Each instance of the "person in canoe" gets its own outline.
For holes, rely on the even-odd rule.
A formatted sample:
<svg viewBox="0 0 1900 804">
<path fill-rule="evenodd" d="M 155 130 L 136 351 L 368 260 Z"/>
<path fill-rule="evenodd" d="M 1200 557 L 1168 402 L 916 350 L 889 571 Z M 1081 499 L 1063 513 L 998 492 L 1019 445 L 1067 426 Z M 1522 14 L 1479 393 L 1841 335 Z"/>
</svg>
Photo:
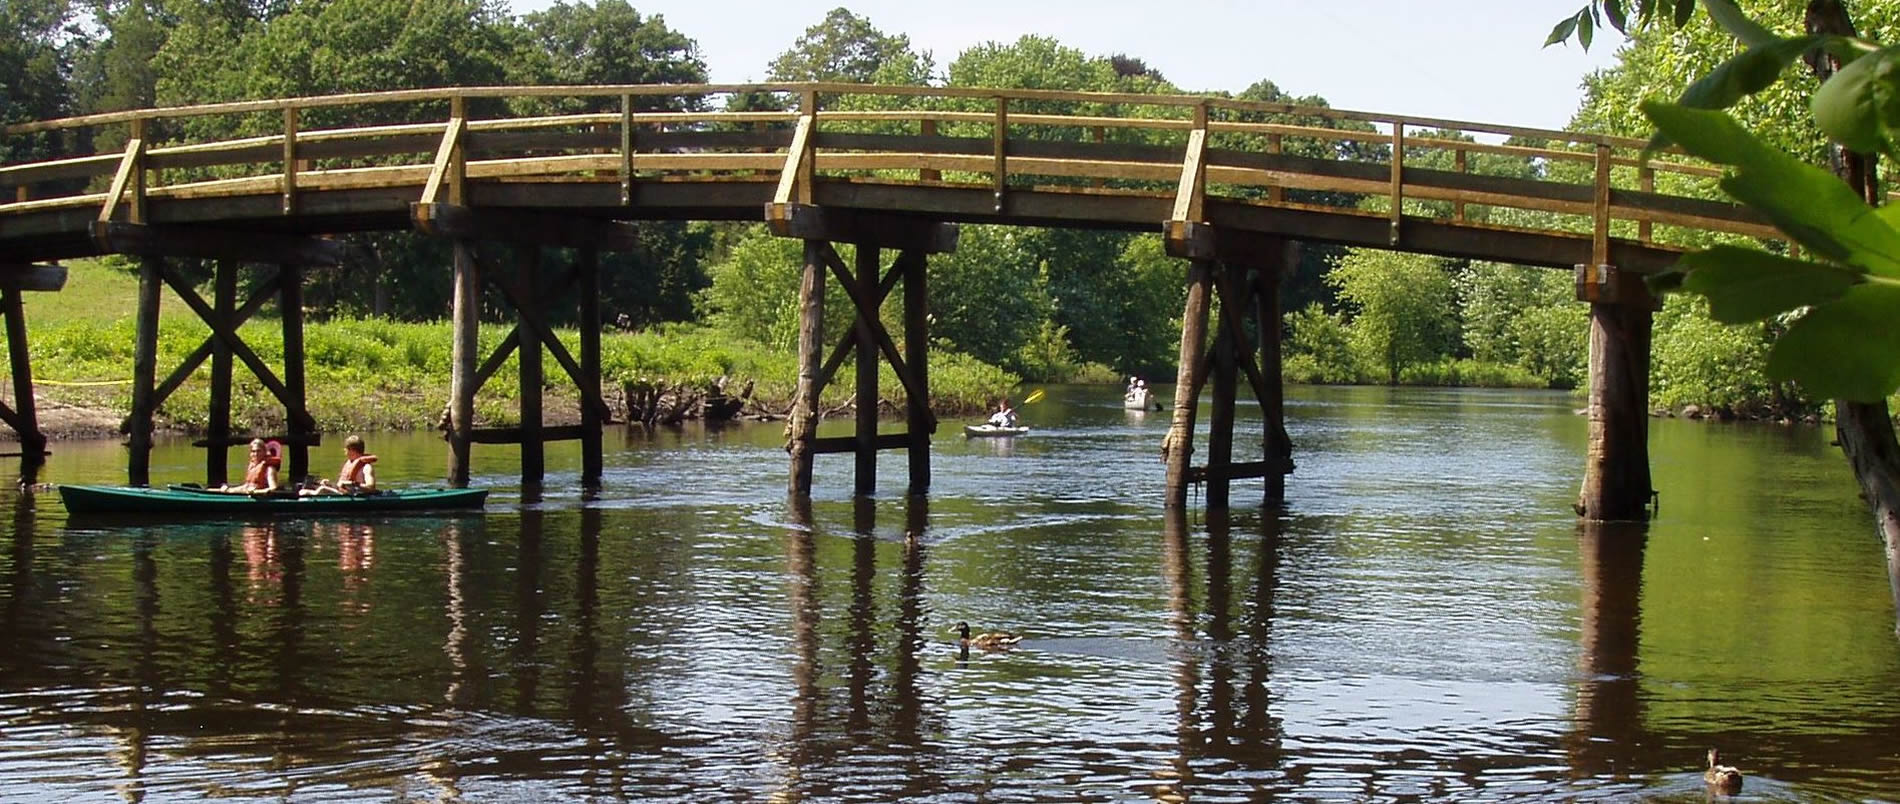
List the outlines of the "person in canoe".
<svg viewBox="0 0 1900 804">
<path fill-rule="evenodd" d="M 998 409 L 989 418 L 986 423 L 999 428 L 1012 428 L 1017 426 L 1017 413 L 1009 404 L 1007 396 L 999 402 Z"/>
<path fill-rule="evenodd" d="M 344 440 L 345 459 L 335 482 L 323 480 L 314 488 L 301 489 L 300 494 L 306 496 L 337 494 L 372 494 L 377 491 L 373 465 L 377 459 L 375 455 L 367 453 L 364 440 L 358 435 L 352 434 Z"/>
<path fill-rule="evenodd" d="M 280 461 L 275 442 L 267 442 L 262 439 L 253 439 L 250 443 L 244 483 L 235 486 L 227 485 L 219 487 L 218 491 L 236 494 L 270 494 L 279 490 L 278 466 Z"/>
</svg>

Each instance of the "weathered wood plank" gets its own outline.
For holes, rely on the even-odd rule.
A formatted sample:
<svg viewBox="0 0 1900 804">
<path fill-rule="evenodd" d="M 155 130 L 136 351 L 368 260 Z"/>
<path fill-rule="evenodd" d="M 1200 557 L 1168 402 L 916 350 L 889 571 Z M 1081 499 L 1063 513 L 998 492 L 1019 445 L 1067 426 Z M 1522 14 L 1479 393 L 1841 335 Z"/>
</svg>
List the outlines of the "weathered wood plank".
<svg viewBox="0 0 1900 804">
<path fill-rule="evenodd" d="M 61 265 L 31 264 L 0 264 L 0 289 L 14 291 L 37 292 L 55 292 L 62 289 L 68 277 L 68 269 Z"/>
</svg>

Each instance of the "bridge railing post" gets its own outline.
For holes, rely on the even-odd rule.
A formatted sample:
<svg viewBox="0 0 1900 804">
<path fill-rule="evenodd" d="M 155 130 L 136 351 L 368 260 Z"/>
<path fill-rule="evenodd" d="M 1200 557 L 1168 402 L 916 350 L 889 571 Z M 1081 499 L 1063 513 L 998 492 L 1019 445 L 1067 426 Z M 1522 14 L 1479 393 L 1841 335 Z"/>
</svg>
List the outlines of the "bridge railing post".
<svg viewBox="0 0 1900 804">
<path fill-rule="evenodd" d="M 1403 183 L 1403 159 L 1405 144 L 1405 121 L 1401 118 L 1392 120 L 1390 171 L 1390 181 L 1389 244 L 1396 247 L 1400 243 L 1404 204 Z"/>
</svg>

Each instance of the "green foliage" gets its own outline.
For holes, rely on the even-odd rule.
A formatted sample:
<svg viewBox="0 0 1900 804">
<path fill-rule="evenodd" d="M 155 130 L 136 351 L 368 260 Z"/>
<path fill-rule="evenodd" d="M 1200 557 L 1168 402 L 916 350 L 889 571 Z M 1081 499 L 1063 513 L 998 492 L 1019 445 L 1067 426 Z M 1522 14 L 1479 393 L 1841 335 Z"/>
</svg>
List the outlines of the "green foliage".
<svg viewBox="0 0 1900 804">
<path fill-rule="evenodd" d="M 1655 318 L 1652 342 L 1651 403 L 1673 410 L 1691 404 L 1741 411 L 1762 408 L 1776 391 L 1765 376 L 1769 341 L 1760 327 L 1723 325 L 1712 320 L 1706 314 L 1706 302 L 1690 297 L 1671 295 Z"/>
<path fill-rule="evenodd" d="M 708 75 L 692 38 L 671 29 L 657 16 L 643 17 L 624 0 L 598 0 L 594 4 L 558 2 L 543 11 L 523 15 L 519 22 L 527 39 L 517 51 L 511 79 L 520 83 L 567 84 L 704 83 Z M 564 100 L 563 112 L 600 111 L 618 107 L 618 99 L 609 97 Z M 676 104 L 666 96 L 642 96 L 637 99 L 646 108 L 667 108 Z"/>
<path fill-rule="evenodd" d="M 1477 362 L 1514 365 L 1542 379 L 1552 387 L 1574 387 L 1581 383 L 1586 362 L 1587 308 L 1574 302 L 1572 278 L 1568 274 L 1489 263 L 1473 263 L 1458 271 L 1454 284 L 1463 321 L 1461 332 L 1463 344 Z"/>
<path fill-rule="evenodd" d="M 1678 287 L 1707 292 L 1727 319 L 1758 318 L 1810 305 L 1775 345 L 1767 368 L 1771 376 L 1796 381 L 1813 394 L 1871 402 L 1884 400 L 1900 386 L 1900 328 L 1890 326 L 1895 311 L 1900 311 L 1900 232 L 1837 178 L 1762 143 L 1724 113 L 1651 102 L 1644 109 L 1660 129 L 1696 155 L 1735 168 L 1722 180 L 1723 189 L 1767 216 L 1782 230 L 1826 263 L 1762 256 L 1738 263 L 1733 252 L 1706 253 L 1684 264 L 1689 278 L 1676 277 Z"/>
<path fill-rule="evenodd" d="M 1313 303 L 1288 315 L 1288 330 L 1283 361 L 1283 374 L 1294 382 L 1337 384 L 1360 382 L 1365 374 L 1360 369 L 1351 346 L 1351 338 L 1343 316 L 1325 311 L 1319 303 Z"/>
<path fill-rule="evenodd" d="M 921 83 L 929 79 L 933 66 L 928 54 L 919 55 L 912 50 L 909 37 L 901 34 L 888 35 L 872 26 L 869 20 L 841 7 L 832 9 L 821 22 L 806 29 L 791 48 L 779 54 L 770 64 L 767 76 L 774 81 L 831 81 L 902 84 Z"/>
<path fill-rule="evenodd" d="M 1485 362 L 1469 359 L 1445 359 L 1407 366 L 1400 375 L 1400 382 L 1405 385 L 1422 386 L 1505 388 L 1543 388 L 1547 383 L 1544 378 L 1520 366 Z"/>
<path fill-rule="evenodd" d="M 1388 383 L 1398 383 L 1405 366 L 1430 360 L 1440 355 L 1454 334 L 1453 303 L 1454 295 L 1451 277 L 1439 259 L 1423 255 L 1360 249 L 1351 250 L 1325 277 L 1350 309 L 1350 344 L 1357 360 L 1382 372 Z"/>
<path fill-rule="evenodd" d="M 1034 245 L 1035 233 L 1013 227 L 964 225 L 956 252 L 930 257 L 929 284 L 933 336 L 978 359 L 1018 371 L 1036 379 L 1048 379 L 1043 369 L 1026 363 L 1024 350 L 1050 326 L 1054 307 Z"/>
</svg>

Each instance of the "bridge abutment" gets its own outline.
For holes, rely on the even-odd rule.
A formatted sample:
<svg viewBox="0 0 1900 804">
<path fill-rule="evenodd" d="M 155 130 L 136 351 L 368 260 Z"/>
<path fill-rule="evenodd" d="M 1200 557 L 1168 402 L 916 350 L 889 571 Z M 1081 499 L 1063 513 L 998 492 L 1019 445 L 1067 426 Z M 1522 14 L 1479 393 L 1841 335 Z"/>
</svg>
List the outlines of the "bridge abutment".
<svg viewBox="0 0 1900 804">
<path fill-rule="evenodd" d="M 1575 511 L 1586 520 L 1645 520 L 1650 514 L 1649 504 L 1654 497 L 1647 447 L 1648 387 L 1653 311 L 1659 307 L 1658 299 L 1649 293 L 1640 275 L 1618 271 L 1613 265 L 1579 265 L 1576 270 L 1577 298 L 1590 303 L 1588 415 L 1589 429 L 1585 474 Z"/>
</svg>

